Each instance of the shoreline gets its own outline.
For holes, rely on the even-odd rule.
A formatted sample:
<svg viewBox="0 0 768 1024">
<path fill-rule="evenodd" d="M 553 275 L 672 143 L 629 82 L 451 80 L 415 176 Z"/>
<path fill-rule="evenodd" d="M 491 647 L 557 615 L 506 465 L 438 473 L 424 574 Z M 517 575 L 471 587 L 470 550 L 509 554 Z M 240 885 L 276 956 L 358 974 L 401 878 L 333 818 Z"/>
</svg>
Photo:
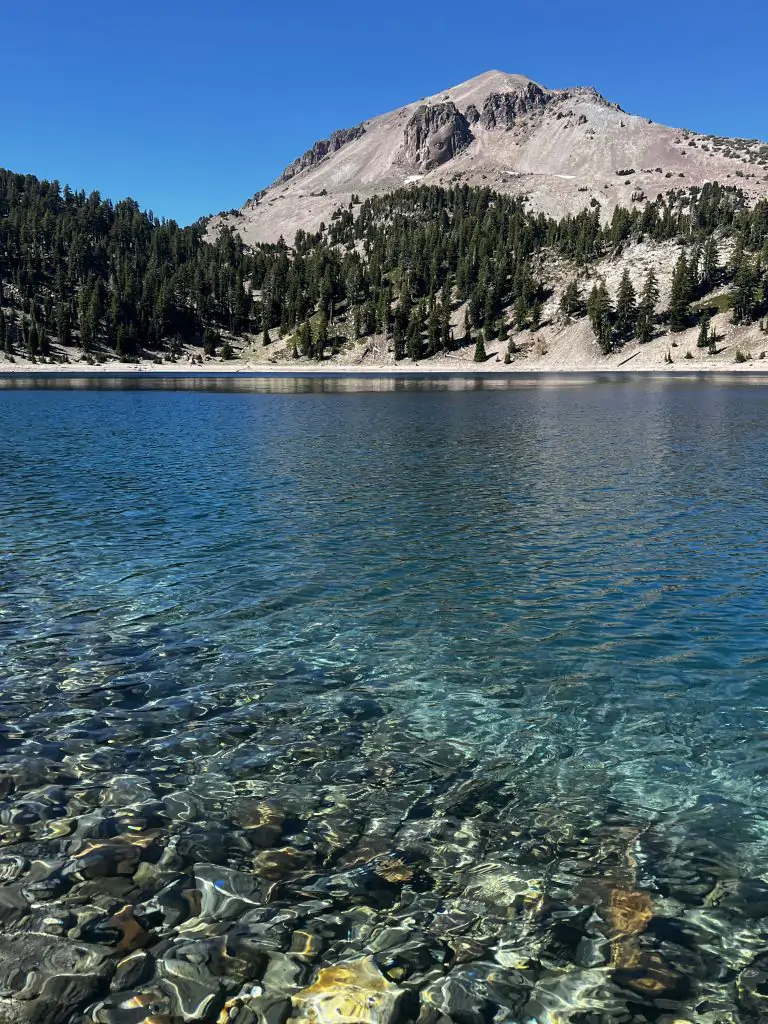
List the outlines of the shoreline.
<svg viewBox="0 0 768 1024">
<path fill-rule="evenodd" d="M 81 367 L 70 364 L 30 364 L 24 365 L 0 363 L 0 380 L 23 378 L 75 379 L 113 377 L 140 379 L 145 378 L 285 378 L 326 378 L 330 377 L 385 378 L 476 378 L 571 377 L 581 375 L 653 377 L 698 377 L 751 375 L 768 377 L 768 364 L 764 369 L 751 363 L 705 366 L 675 365 L 662 368 L 639 367 L 598 364 L 564 367 L 512 367 L 506 364 L 502 368 L 481 364 L 453 367 L 413 364 L 403 366 L 383 365 L 362 366 L 330 363 L 326 366 L 285 364 L 267 366 L 256 364 L 215 364 L 206 366 L 169 364 L 127 364 L 110 362 L 98 365 L 88 364 Z"/>
<path fill-rule="evenodd" d="M 720 346 L 714 354 L 700 350 L 695 326 L 675 335 L 662 334 L 645 344 L 628 344 L 605 356 L 600 352 L 588 324 L 581 321 L 561 327 L 544 327 L 534 336 L 524 331 L 521 344 L 505 363 L 506 344 L 498 340 L 488 344 L 486 361 L 475 363 L 473 345 L 414 362 L 407 358 L 396 363 L 383 341 L 372 349 L 369 344 L 358 343 L 356 349 L 339 352 L 320 362 L 307 358 L 293 359 L 287 349 L 263 346 L 239 351 L 234 359 L 224 360 L 219 357 L 202 357 L 197 350 L 185 350 L 176 360 L 145 357 L 121 362 L 110 350 L 100 354 L 101 362 L 85 360 L 78 348 L 55 349 L 44 363 L 18 354 L 9 359 L 0 352 L 0 379 L 26 378 L 161 378 L 299 378 L 335 377 L 340 378 L 508 379 L 533 378 L 540 376 L 569 377 L 580 374 L 653 376 L 657 377 L 768 374 L 768 334 L 755 325 L 739 326 L 714 321 Z"/>
</svg>

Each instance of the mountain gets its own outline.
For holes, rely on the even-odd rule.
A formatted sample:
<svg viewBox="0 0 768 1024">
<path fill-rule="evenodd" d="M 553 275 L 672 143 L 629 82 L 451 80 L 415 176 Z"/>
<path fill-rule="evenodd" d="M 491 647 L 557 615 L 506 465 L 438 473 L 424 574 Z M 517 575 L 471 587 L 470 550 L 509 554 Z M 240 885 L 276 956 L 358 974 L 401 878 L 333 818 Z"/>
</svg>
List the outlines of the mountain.
<svg viewBox="0 0 768 1024">
<path fill-rule="evenodd" d="M 629 114 L 588 86 L 552 91 L 523 76 L 490 71 L 464 83 L 348 129 L 339 130 L 314 145 L 290 165 L 270 187 L 251 198 L 239 212 L 211 219 L 210 232 L 217 232 L 221 225 L 235 227 L 246 243 L 277 241 L 281 235 L 290 244 L 298 229 L 315 230 L 355 196 L 362 200 L 411 184 L 465 184 L 487 186 L 503 193 L 527 196 L 532 209 L 557 217 L 597 204 L 607 216 L 619 205 L 641 204 L 675 188 L 687 188 L 713 181 L 737 184 L 750 200 L 768 194 L 768 145 L 754 140 L 726 139 L 664 126 L 644 117 Z"/>
<path fill-rule="evenodd" d="M 274 185 L 237 212 L 184 228 L 142 212 L 132 200 L 115 203 L 26 175 L 0 170 L 0 362 L 21 366 L 148 359 L 155 363 L 236 360 L 243 366 L 322 364 L 395 367 L 430 360 L 446 370 L 478 364 L 519 369 L 658 368 L 714 369 L 768 359 L 768 146 L 678 132 L 627 114 L 589 88 L 550 91 L 523 77 L 492 72 L 429 99 L 329 136 L 291 164 Z"/>
</svg>

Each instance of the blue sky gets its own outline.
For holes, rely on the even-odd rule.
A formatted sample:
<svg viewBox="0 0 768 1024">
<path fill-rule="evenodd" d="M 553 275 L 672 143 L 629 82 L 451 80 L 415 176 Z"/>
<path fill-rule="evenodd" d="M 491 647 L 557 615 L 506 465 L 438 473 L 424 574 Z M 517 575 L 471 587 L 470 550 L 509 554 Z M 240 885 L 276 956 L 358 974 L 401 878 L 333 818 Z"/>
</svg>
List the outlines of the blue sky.
<svg viewBox="0 0 768 1024">
<path fill-rule="evenodd" d="M 186 224 L 202 215 L 237 206 L 274 177 L 317 138 L 494 68 L 525 74 L 547 86 L 592 85 L 628 110 L 666 123 L 718 134 L 768 138 L 768 6 L 756 0 L 607 2 L 473 0 L 465 4 L 391 0 L 385 4 L 338 2 L 243 2 L 239 0 L 72 0 L 68 4 L 14 0 L 0 13 L 0 83 L 4 100 L 0 117 L 0 166 L 58 180 L 117 199 L 130 194 L 145 207 Z"/>
</svg>

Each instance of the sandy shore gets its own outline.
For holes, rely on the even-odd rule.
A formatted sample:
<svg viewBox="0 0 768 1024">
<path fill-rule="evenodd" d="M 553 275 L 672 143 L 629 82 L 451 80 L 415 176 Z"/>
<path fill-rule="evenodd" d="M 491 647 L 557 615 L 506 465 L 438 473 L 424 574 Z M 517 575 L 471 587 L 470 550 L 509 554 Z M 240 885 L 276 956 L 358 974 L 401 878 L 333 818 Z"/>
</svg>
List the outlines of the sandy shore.
<svg viewBox="0 0 768 1024">
<path fill-rule="evenodd" d="M 18 359 L 15 363 L 0 361 L 0 378 L 57 376 L 64 377 L 138 376 L 157 377 L 190 376 L 287 376 L 296 377 L 337 375 L 365 377 L 394 376 L 431 377 L 466 376 L 498 376 L 599 374 L 651 374 L 656 375 L 697 374 L 768 374 L 768 361 L 752 361 L 744 363 L 702 362 L 679 362 L 672 365 L 649 366 L 631 362 L 618 365 L 608 360 L 570 366 L 551 366 L 532 363 L 506 364 L 493 361 L 480 363 L 457 361 L 453 365 L 431 362 L 388 364 L 348 364 L 329 361 L 321 363 L 300 361 L 282 364 L 208 360 L 202 365 L 192 362 L 162 363 L 131 363 L 108 361 L 100 364 L 76 363 L 33 363 Z"/>
<path fill-rule="evenodd" d="M 506 343 L 496 340 L 486 345 L 488 359 L 480 364 L 473 361 L 473 345 L 415 363 L 407 359 L 396 363 L 384 345 L 370 347 L 364 340 L 343 353 L 320 362 L 289 358 L 286 348 L 275 341 L 270 347 L 254 346 L 232 361 L 205 357 L 201 363 L 197 352 L 190 352 L 175 362 L 150 360 L 127 362 L 111 359 L 98 363 L 82 360 L 78 349 L 58 350 L 57 355 L 66 361 L 34 362 L 17 355 L 10 361 L 0 356 L 0 376 L 20 375 L 119 376 L 135 374 L 151 376 L 218 375 L 234 376 L 241 374 L 308 376 L 336 375 L 437 377 L 453 375 L 491 376 L 533 374 L 635 373 L 676 374 L 768 373 L 768 337 L 755 325 L 735 327 L 723 316 L 714 319 L 719 334 L 718 351 L 714 356 L 696 346 L 698 331 L 695 327 L 676 335 L 663 335 L 644 345 L 628 345 L 606 357 L 601 354 L 586 319 L 564 327 L 554 325 L 543 328 L 535 335 L 526 332 L 520 336 L 525 345 L 505 364 Z M 743 361 L 735 360 L 743 352 Z"/>
</svg>

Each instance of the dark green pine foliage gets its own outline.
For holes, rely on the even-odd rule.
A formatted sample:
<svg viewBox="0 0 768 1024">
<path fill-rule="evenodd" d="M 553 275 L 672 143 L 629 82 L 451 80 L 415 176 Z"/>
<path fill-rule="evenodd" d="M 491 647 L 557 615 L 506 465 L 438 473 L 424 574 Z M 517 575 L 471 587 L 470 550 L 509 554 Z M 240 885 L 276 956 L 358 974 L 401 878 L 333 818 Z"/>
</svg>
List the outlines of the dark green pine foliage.
<svg viewBox="0 0 768 1024">
<path fill-rule="evenodd" d="M 300 327 L 298 333 L 298 350 L 301 356 L 307 358 L 311 358 L 314 353 L 314 341 L 312 327 L 307 320 Z"/>
<path fill-rule="evenodd" d="M 530 316 L 530 328 L 532 332 L 538 331 L 541 325 L 542 311 L 542 303 L 537 299 L 532 306 Z"/>
<path fill-rule="evenodd" d="M 514 309 L 514 318 L 515 326 L 518 331 L 522 331 L 528 326 L 530 311 L 527 299 L 525 293 L 520 293 L 517 297 Z"/>
<path fill-rule="evenodd" d="M 324 358 L 325 350 L 328 346 L 329 342 L 329 321 L 324 311 L 321 310 L 314 333 L 314 347 L 313 352 L 314 358 L 320 361 Z"/>
<path fill-rule="evenodd" d="M 415 361 L 419 360 L 425 356 L 423 339 L 424 329 L 424 306 L 420 303 L 412 307 L 409 318 L 406 333 L 406 349 L 408 357 Z"/>
<path fill-rule="evenodd" d="M 475 347 L 473 358 L 475 362 L 484 362 L 488 359 L 482 335 L 478 335 Z"/>
<path fill-rule="evenodd" d="M 697 347 L 703 349 L 709 347 L 710 341 L 709 326 L 710 328 L 710 321 L 708 316 L 704 316 L 701 321 L 699 333 L 697 341 Z"/>
<path fill-rule="evenodd" d="M 205 328 L 203 335 L 203 346 L 204 354 L 211 357 L 216 355 L 216 352 L 220 342 L 220 338 L 217 332 L 211 328 Z"/>
<path fill-rule="evenodd" d="M 688 327 L 691 315 L 691 310 L 690 306 L 692 298 L 691 287 L 691 281 L 688 264 L 684 253 L 681 253 L 676 264 L 672 278 L 669 309 L 669 324 L 671 331 L 677 333 L 683 331 Z"/>
<path fill-rule="evenodd" d="M 93 193 L 75 192 L 58 184 L 0 170 L 0 280 L 14 283 L 3 294 L 14 336 L 23 330 L 29 343 L 30 304 L 39 303 L 39 318 L 31 347 L 40 350 L 40 331 L 65 345 L 75 341 L 88 353 L 104 345 L 130 355 L 130 348 L 169 348 L 176 338 L 200 345 L 205 325 L 229 327 L 231 315 L 226 302 L 237 279 L 237 265 L 246 259 L 242 243 L 229 237 L 211 246 L 204 241 L 205 225 L 201 223 L 184 229 L 139 210 L 131 199 L 114 204 Z M 235 288 L 237 317 L 248 316 L 249 295 Z"/>
<path fill-rule="evenodd" d="M 628 272 L 625 268 L 620 284 L 617 296 L 616 307 L 615 327 L 616 335 L 620 341 L 627 341 L 634 337 L 637 325 L 638 314 L 636 293 Z"/>
<path fill-rule="evenodd" d="M 231 228 L 210 236 L 205 221 L 184 228 L 141 211 L 132 199 L 114 203 L 34 178 L 0 171 L 0 299 L 2 343 L 7 352 L 31 350 L 41 359 L 52 345 L 78 343 L 90 359 L 115 348 L 124 359 L 150 352 L 179 353 L 183 345 L 202 345 L 214 336 L 216 355 L 237 336 L 276 338 L 277 332 L 304 358 L 318 358 L 341 336 L 380 334 L 389 340 L 397 360 L 450 349 L 454 310 L 466 305 L 470 329 L 487 340 L 496 336 L 501 322 L 511 321 L 517 330 L 537 326 L 546 292 L 537 274 L 551 257 L 570 265 L 573 273 L 633 241 L 661 242 L 679 239 L 702 254 L 695 276 L 686 260 L 669 319 L 686 325 L 691 298 L 721 284 L 734 286 L 735 316 L 747 321 L 765 316 L 768 255 L 768 203 L 760 201 L 751 208 L 737 188 L 715 184 L 672 192 L 639 208 L 617 212 L 606 226 L 597 207 L 557 221 L 529 210 L 523 200 L 464 185 L 405 189 L 336 211 L 327 226 L 315 232 L 298 231 L 290 248 L 284 241 L 247 247 Z M 614 344 L 614 321 L 607 292 L 588 310 L 602 348 L 608 352 Z M 636 336 L 650 340 L 658 295 L 649 305 L 643 291 L 637 309 Z M 617 296 L 616 341 L 631 334 L 632 307 Z M 564 294 L 560 308 L 566 317 L 583 316 L 584 306 L 573 283 Z M 720 267 L 715 239 L 736 242 L 736 253 L 727 267 Z M 328 335 L 315 336 L 324 316 Z"/>
<path fill-rule="evenodd" d="M 603 354 L 609 354 L 613 349 L 613 310 L 611 300 L 604 281 L 594 286 L 590 294 L 587 305 L 587 312 L 596 338 Z"/>
<path fill-rule="evenodd" d="M 569 319 L 576 317 L 581 311 L 583 306 L 581 292 L 577 282 L 575 280 L 571 280 L 563 291 L 560 302 L 560 311 Z"/>
<path fill-rule="evenodd" d="M 648 343 L 653 339 L 655 327 L 656 311 L 659 298 L 659 287 L 655 272 L 651 268 L 646 277 L 638 306 L 637 335 L 639 343 Z"/>
<path fill-rule="evenodd" d="M 756 318 L 758 303 L 758 291 L 760 284 L 760 277 L 753 261 L 747 256 L 742 254 L 734 279 L 733 296 L 733 321 L 737 324 L 746 323 Z"/>
</svg>

